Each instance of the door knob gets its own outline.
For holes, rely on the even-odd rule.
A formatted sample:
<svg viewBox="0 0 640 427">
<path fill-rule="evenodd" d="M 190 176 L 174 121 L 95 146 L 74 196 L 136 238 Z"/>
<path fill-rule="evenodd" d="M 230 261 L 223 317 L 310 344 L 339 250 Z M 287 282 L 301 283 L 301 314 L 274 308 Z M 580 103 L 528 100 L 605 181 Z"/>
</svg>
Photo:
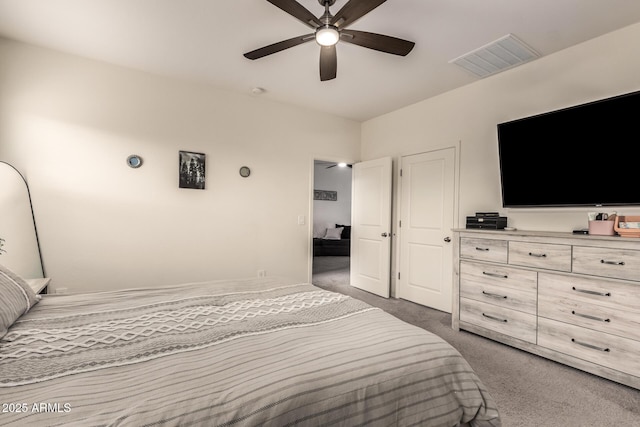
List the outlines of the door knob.
<svg viewBox="0 0 640 427">
<path fill-rule="evenodd" d="M 384 231 L 381 235 L 381 237 L 386 237 L 389 235 L 385 232 Z"/>
<path fill-rule="evenodd" d="M 446 236 L 443 240 L 448 243 L 451 242 L 451 238 L 447 236 L 447 238 Z"/>
</svg>

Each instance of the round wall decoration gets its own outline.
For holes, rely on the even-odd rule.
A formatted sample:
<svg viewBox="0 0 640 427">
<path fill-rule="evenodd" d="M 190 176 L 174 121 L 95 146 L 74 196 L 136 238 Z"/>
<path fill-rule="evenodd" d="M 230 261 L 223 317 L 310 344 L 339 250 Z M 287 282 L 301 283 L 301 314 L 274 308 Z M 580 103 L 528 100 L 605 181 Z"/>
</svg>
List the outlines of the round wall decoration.
<svg viewBox="0 0 640 427">
<path fill-rule="evenodd" d="M 140 156 L 136 155 L 131 155 L 127 157 L 127 164 L 132 168 L 137 168 L 141 166 L 142 164 L 142 159 Z"/>
<path fill-rule="evenodd" d="M 242 166 L 239 171 L 240 176 L 244 178 L 249 177 L 250 173 L 251 173 L 250 168 L 246 166 Z"/>
</svg>

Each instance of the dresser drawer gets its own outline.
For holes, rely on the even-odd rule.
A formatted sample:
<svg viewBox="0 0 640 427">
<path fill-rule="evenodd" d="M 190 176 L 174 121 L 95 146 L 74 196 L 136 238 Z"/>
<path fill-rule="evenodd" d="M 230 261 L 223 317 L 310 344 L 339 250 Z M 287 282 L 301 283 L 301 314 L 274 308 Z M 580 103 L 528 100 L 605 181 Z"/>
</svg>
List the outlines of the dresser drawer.
<svg viewBox="0 0 640 427">
<path fill-rule="evenodd" d="M 579 278 L 540 272 L 538 286 L 538 315 L 544 317 L 561 321 L 607 333 L 640 341 L 640 285 L 622 283 L 600 279 Z"/>
<path fill-rule="evenodd" d="M 640 251 L 634 250 L 612 249 L 594 247 L 574 246 L 573 251 L 573 272 L 577 273 L 640 281 Z"/>
<path fill-rule="evenodd" d="M 635 376 L 640 376 L 640 341 L 631 340 L 544 318 L 538 318 L 538 345 L 572 356 Z"/>
<path fill-rule="evenodd" d="M 461 298 L 460 303 L 460 321 L 469 323 L 531 343 L 536 343 L 536 316 L 531 314 L 521 312 L 478 301 L 465 298 Z"/>
<path fill-rule="evenodd" d="M 464 258 L 503 263 L 507 263 L 507 241 L 490 239 L 474 238 L 461 238 L 460 243 L 460 256 Z"/>
<path fill-rule="evenodd" d="M 509 244 L 508 255 L 508 260 L 509 264 L 560 271 L 571 271 L 571 259 L 572 247 L 569 245 L 511 241 Z"/>
<path fill-rule="evenodd" d="M 460 296 L 536 315 L 537 305 L 537 273 L 534 271 L 517 269 L 512 267 L 478 263 L 463 260 L 460 264 Z"/>
<path fill-rule="evenodd" d="M 538 277 L 539 294 L 558 297 L 584 303 L 588 303 L 613 309 L 640 313 L 640 284 L 597 278 L 581 277 L 574 275 L 564 275 L 545 272 L 539 272 Z"/>
</svg>

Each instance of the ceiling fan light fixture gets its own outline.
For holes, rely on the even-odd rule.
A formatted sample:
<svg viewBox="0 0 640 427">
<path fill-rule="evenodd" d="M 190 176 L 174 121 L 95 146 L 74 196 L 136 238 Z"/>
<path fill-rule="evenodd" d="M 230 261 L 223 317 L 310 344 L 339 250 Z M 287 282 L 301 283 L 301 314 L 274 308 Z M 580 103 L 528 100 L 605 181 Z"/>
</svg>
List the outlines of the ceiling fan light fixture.
<svg viewBox="0 0 640 427">
<path fill-rule="evenodd" d="M 315 37 L 318 44 L 322 46 L 332 46 L 336 44 L 339 40 L 340 36 L 338 29 L 334 26 L 327 24 L 318 28 L 315 33 Z"/>
<path fill-rule="evenodd" d="M 342 168 L 347 166 L 347 163 L 343 162 L 341 162 L 337 164 L 338 167 L 342 167 Z"/>
</svg>

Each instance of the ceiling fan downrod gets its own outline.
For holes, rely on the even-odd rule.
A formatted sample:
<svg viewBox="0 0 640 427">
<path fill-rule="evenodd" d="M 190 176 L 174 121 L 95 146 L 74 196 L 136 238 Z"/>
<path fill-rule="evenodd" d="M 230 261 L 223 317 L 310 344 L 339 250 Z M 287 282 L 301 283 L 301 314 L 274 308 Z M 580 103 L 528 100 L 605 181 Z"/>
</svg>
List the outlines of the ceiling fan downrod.
<svg viewBox="0 0 640 427">
<path fill-rule="evenodd" d="M 335 3 L 335 0 L 318 0 L 319 3 L 325 8 L 325 12 L 324 13 L 319 19 L 319 20 L 324 23 L 322 24 L 329 25 L 333 16 L 330 12 L 329 8 Z"/>
<path fill-rule="evenodd" d="M 340 40 L 340 32 L 337 26 L 331 24 L 333 17 L 329 10 L 330 6 L 334 4 L 336 0 L 318 0 L 320 4 L 324 6 L 325 10 L 324 14 L 318 18 L 322 23 L 322 25 L 316 28 L 315 35 L 316 41 L 322 46 L 333 46 Z"/>
</svg>

